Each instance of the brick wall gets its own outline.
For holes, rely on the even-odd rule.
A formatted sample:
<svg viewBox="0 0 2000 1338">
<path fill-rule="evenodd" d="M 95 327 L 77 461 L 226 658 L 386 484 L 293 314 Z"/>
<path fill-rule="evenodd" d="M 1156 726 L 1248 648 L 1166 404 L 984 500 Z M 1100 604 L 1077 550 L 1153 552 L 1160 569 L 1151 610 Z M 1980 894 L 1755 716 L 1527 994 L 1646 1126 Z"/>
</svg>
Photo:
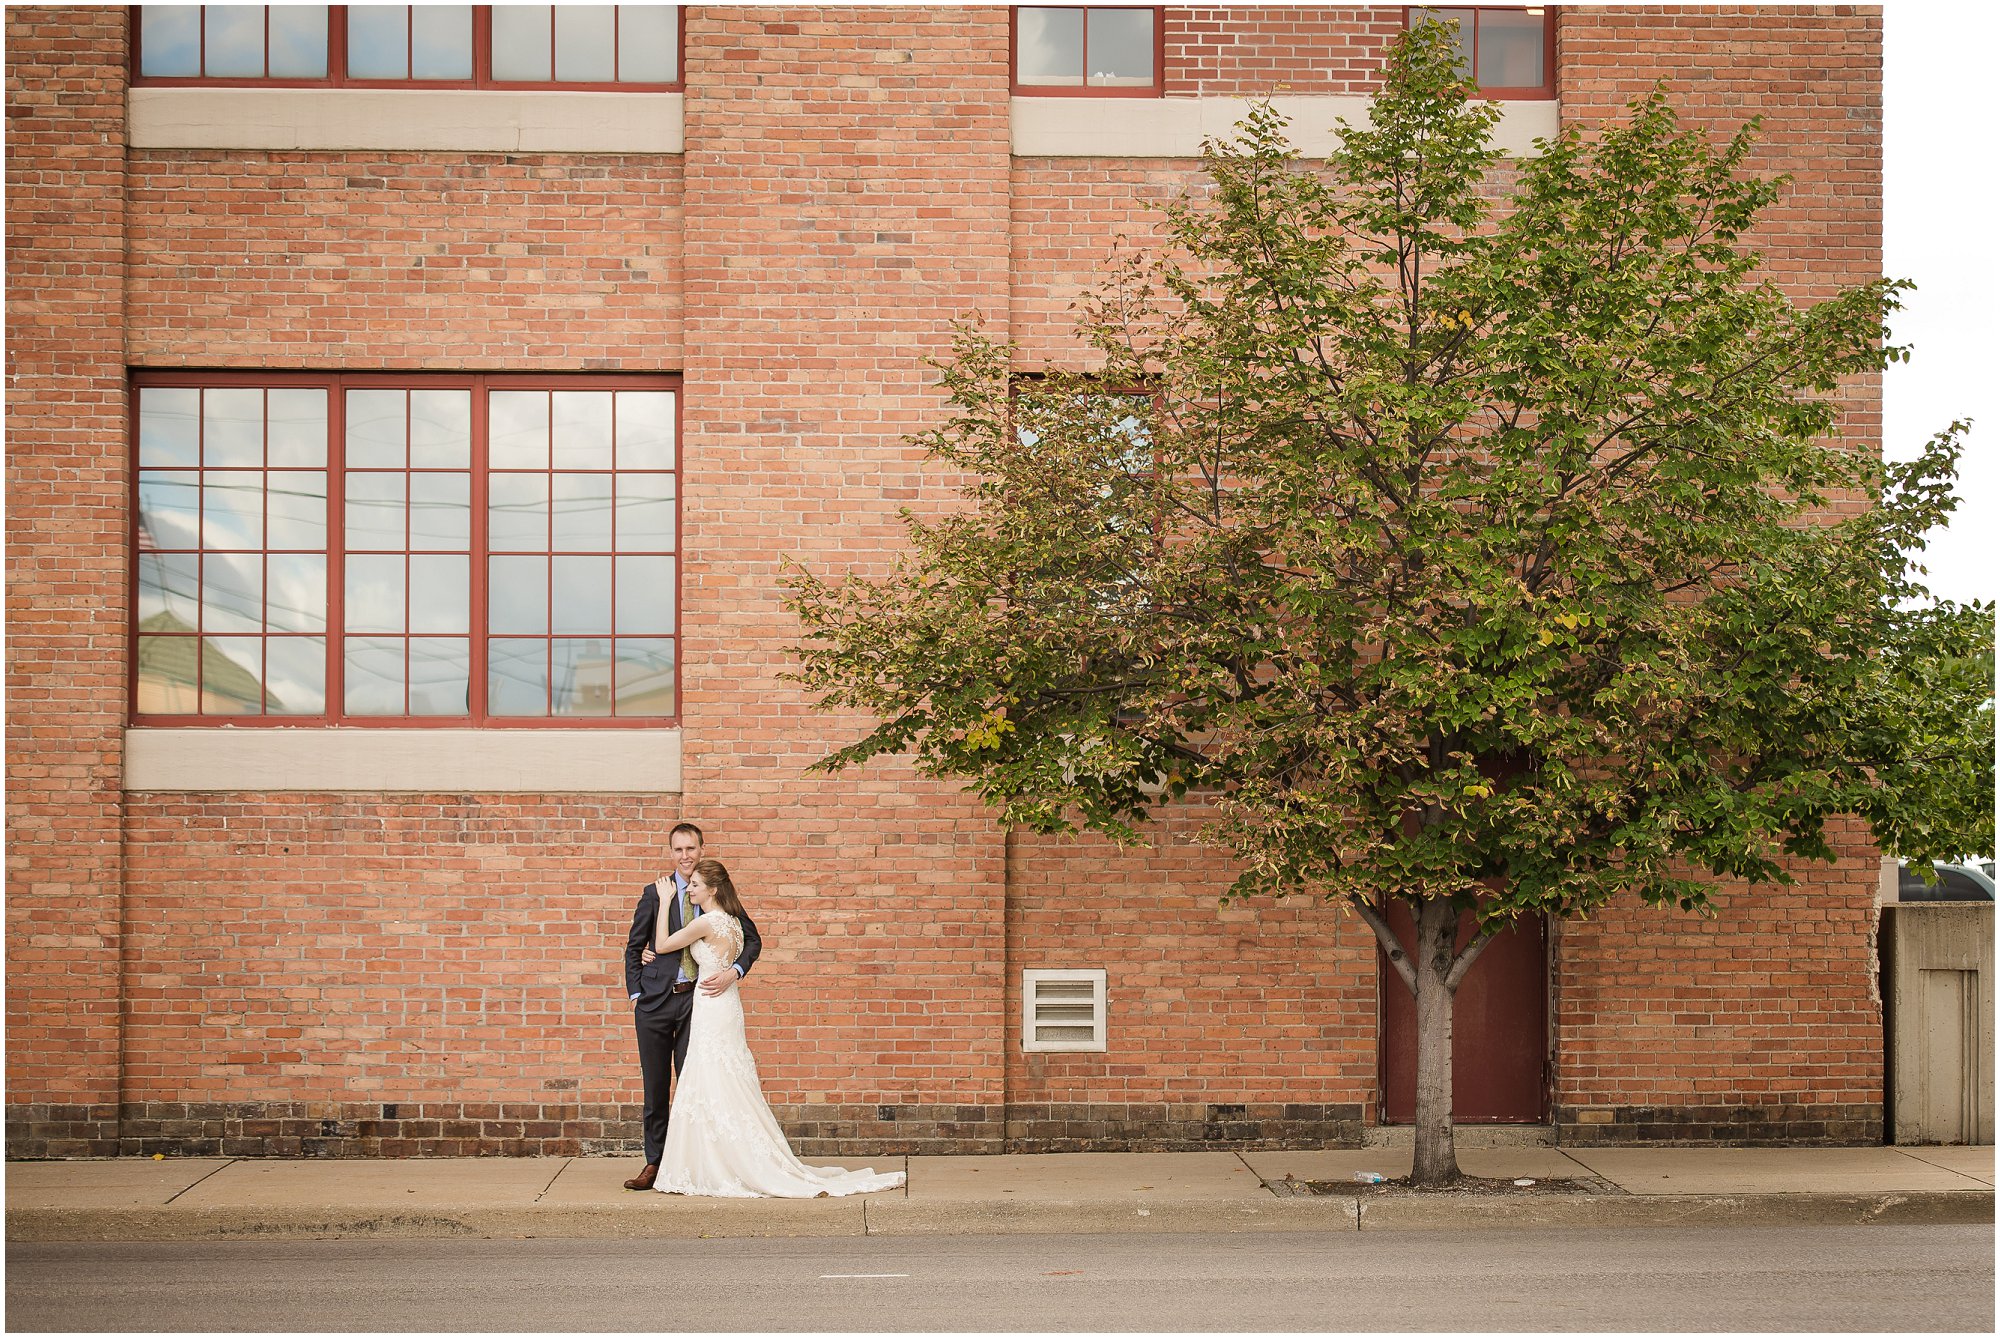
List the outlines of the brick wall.
<svg viewBox="0 0 2000 1338">
<path fill-rule="evenodd" d="M 1559 929 L 1556 1024 L 1557 1119 L 1564 1141 L 1877 1142 L 1882 1137 L 1883 1035 L 1876 962 L 1876 853 L 1857 823 L 1834 833 L 1841 863 L 1799 865 L 1793 888 L 1731 886 L 1718 892 L 1712 918 L 1625 902 Z"/>
<path fill-rule="evenodd" d="M 1156 1146 L 1199 1147 L 1240 1140 L 1308 1146 L 1356 1140 L 1376 1095 L 1375 939 L 1359 920 L 1315 899 L 1264 899 L 1221 907 L 1218 896 L 1237 871 L 1227 856 L 1191 843 L 1200 811 L 1184 811 L 1156 825 L 1146 846 L 1122 850 L 1101 837 L 1067 841 L 1015 832 L 1008 842 L 1007 1099 L 1010 1140 L 1053 1151 L 1129 1146 L 1137 1134 Z M 1107 972 L 1107 1051 L 1023 1053 L 1021 971 L 1044 968 L 1102 968 Z"/>
<path fill-rule="evenodd" d="M 130 168 L 130 351 L 135 366 L 509 370 L 677 370 L 680 365 L 681 164 L 676 158 L 475 154 L 135 151 Z"/>
<path fill-rule="evenodd" d="M 724 860 L 739 852 L 747 903 L 798 926 L 765 960 L 796 983 L 753 1002 L 773 1101 L 798 1104 L 818 1137 L 893 1135 L 901 1147 L 952 1136 L 995 1137 L 1002 1079 L 1003 851 L 999 833 L 970 799 L 890 765 L 831 780 L 801 775 L 805 766 L 866 728 L 860 720 L 821 717 L 781 674 L 798 627 L 779 604 L 786 563 L 879 571 L 904 539 L 896 508 L 946 505 L 951 489 L 904 440 L 942 407 L 926 358 L 947 351 L 951 321 L 970 314 L 1005 329 L 1008 257 L 1008 18 L 1005 9 L 700 9 L 688 11 L 686 362 L 686 787 L 689 810 L 713 816 Z"/>
<path fill-rule="evenodd" d="M 70 1153 L 101 1150 L 115 1133 L 119 1050 L 119 823 L 127 528 L 122 335 L 125 15 L 122 7 L 63 12 L 11 6 L 6 13 L 7 55 L 7 821 L 7 1100 L 33 1106 L 53 1148 Z"/>
<path fill-rule="evenodd" d="M 9 1149 L 43 1155 L 117 1150 L 306 1155 L 606 1151 L 634 1145 L 639 1083 L 617 961 L 633 901 L 678 816 L 704 823 L 768 940 L 744 997 L 767 1091 L 802 1152 L 1352 1142 L 1375 1116 L 1377 981 L 1372 937 L 1311 900 L 1215 908 L 1219 871 L 1176 816 L 1140 851 L 1004 835 L 969 798 L 889 764 L 828 780 L 802 769 L 866 723 L 821 715 L 781 675 L 795 628 L 778 603 L 786 564 L 880 572 L 903 541 L 897 509 L 951 506 L 953 484 L 904 443 L 941 407 L 924 357 L 940 354 L 961 314 L 1019 339 L 1027 365 L 1072 361 L 1067 312 L 1119 235 L 1151 240 L 1156 206 L 1195 178 L 1188 161 L 1011 158 L 1005 9 L 690 9 L 685 156 L 122 151 L 123 10 L 9 10 Z M 126 366 L 683 371 L 683 794 L 669 796 L 120 794 L 127 506 L 124 389 Z M 1871 993 L 1873 860 L 1855 835 L 1844 862 L 1791 890 L 1727 888 L 1711 921 L 1624 905 L 1556 933 L 1557 1109 L 1565 1138 L 1872 1137 L 1880 1128 L 1880 1023 Z M 1782 277 L 1809 296 L 1879 265 L 1879 17 L 1869 10 L 1565 10 L 1560 33 L 1565 116 L 1613 112 L 1662 70 L 1702 117 L 1768 116 L 1761 166 L 1799 174 L 1764 238 Z M 1170 94 L 1361 93 L 1399 9 L 1169 9 Z M 1097 1056 L 1020 1052 L 1021 969 L 1103 965 L 1109 977 L 1113 1050 Z M 1879 399 L 1872 381 L 1854 388 L 1849 430 L 1870 441 Z"/>
<path fill-rule="evenodd" d="M 1400 6 L 1359 7 L 1275 6 L 1167 8 L 1163 17 L 1165 92 L 1167 96 L 1216 96 L 1365 95 L 1373 91 L 1389 42 L 1405 25 Z"/>
<path fill-rule="evenodd" d="M 1835 840 L 1841 863 L 1800 866 L 1795 889 L 1731 886 L 1718 895 L 1713 920 L 1627 904 L 1561 929 L 1557 1010 L 1558 1118 L 1566 1139 L 1880 1139 L 1882 1106 L 1882 1035 L 1874 949 L 1876 851 L 1852 824 Z M 1881 10 L 1871 7 L 1651 7 L 1560 10 L 1559 89 L 1566 123 L 1616 116 L 1662 78 L 1684 119 L 1726 135 L 1754 115 L 1764 119 L 1751 170 L 1793 178 L 1748 241 L 1765 252 L 1768 270 L 1801 298 L 1811 299 L 1881 275 Z M 1880 381 L 1873 375 L 1850 384 L 1841 431 L 1857 449 L 1879 450 Z"/>
</svg>

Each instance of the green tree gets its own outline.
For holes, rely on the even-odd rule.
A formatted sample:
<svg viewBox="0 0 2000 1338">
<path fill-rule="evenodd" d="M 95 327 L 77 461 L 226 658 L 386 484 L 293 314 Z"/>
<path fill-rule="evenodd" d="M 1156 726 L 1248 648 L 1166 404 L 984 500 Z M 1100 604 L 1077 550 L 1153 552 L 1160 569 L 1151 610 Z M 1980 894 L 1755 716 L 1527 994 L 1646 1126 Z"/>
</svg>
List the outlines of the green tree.
<svg viewBox="0 0 2000 1338">
<path fill-rule="evenodd" d="M 1419 1042 L 1415 1180 L 1435 1185 L 1458 1176 L 1451 1127 L 1451 1001 L 1490 938 L 1522 914 L 1582 915 L 1620 893 L 1700 911 L 1716 878 L 1789 883 L 1794 860 L 1834 858 L 1823 827 L 1836 814 L 1862 814 L 1886 844 L 1922 859 L 1991 846 L 1990 676 L 1991 611 L 1929 604 L 1908 555 L 1951 509 L 1958 425 L 1901 468 L 1836 437 L 1842 391 L 1902 352 L 1883 343 L 1900 284 L 1869 282 L 1807 307 L 1764 278 L 1741 237 L 1784 185 L 1747 172 L 1752 127 L 1719 145 L 1679 124 L 1663 93 L 1634 103 L 1627 121 L 1546 144 L 1501 197 L 1488 133 L 1499 113 L 1461 78 L 1448 31 L 1428 24 L 1397 44 L 1367 126 L 1350 126 L 1322 172 L 1298 159 L 1268 106 L 1204 154 L 1208 185 L 1167 209 L 1165 247 L 1124 257 L 1080 313 L 1093 373 L 1015 381 L 1010 348 L 966 327 L 941 370 L 953 411 L 921 442 L 966 477 L 966 506 L 939 519 L 908 518 L 912 552 L 885 580 L 796 575 L 790 603 L 807 632 L 796 677 L 832 708 L 861 708 L 881 723 L 820 764 L 830 770 L 908 751 L 924 774 L 960 779 L 1011 824 L 1137 840 L 1140 821 L 1195 791 L 1211 806 L 1203 837 L 1241 857 L 1231 894 L 1313 892 L 1358 913 L 1416 998 Z M 1412 911 L 1416 950 L 1406 955 L 1385 918 L 1395 898 Z M 1481 928 L 1461 950 L 1454 929 L 1468 907 Z"/>
</svg>

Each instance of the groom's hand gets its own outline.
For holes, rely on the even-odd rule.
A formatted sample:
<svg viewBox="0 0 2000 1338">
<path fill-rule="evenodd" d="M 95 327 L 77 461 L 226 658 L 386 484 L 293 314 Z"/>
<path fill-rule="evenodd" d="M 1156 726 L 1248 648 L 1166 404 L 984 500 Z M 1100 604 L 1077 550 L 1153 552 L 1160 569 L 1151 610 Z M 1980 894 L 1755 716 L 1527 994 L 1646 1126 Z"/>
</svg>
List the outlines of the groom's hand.
<svg viewBox="0 0 2000 1338">
<path fill-rule="evenodd" d="M 736 985 L 739 978 L 733 966 L 729 966 L 701 980 L 700 985 L 701 990 L 705 995 L 716 996 L 727 991 Z"/>
</svg>

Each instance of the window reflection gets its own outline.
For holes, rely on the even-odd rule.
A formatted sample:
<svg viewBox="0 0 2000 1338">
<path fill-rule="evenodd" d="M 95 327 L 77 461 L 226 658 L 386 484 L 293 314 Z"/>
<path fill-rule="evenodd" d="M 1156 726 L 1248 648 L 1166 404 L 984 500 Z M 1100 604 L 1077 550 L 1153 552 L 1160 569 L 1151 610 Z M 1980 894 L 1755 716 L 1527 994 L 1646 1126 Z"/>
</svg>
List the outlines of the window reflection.
<svg viewBox="0 0 2000 1338">
<path fill-rule="evenodd" d="M 306 5 L 271 6 L 268 13 L 268 76 L 275 79 L 323 79 L 328 72 L 327 31 L 327 7 Z"/>
<path fill-rule="evenodd" d="M 326 648 L 324 639 L 317 637 L 272 637 L 267 639 L 265 656 L 266 710 L 272 714 L 319 715 L 326 710 Z"/>
<path fill-rule="evenodd" d="M 1150 10 L 1093 9 L 1088 12 L 1086 45 L 1087 81 L 1096 86 L 1150 86 L 1154 75 L 1154 13 Z"/>
<path fill-rule="evenodd" d="M 549 502 L 549 476 L 545 474 L 497 473 L 489 476 L 488 545 L 494 550 L 545 551 L 549 541 L 550 527 Z"/>
<path fill-rule="evenodd" d="M 184 466 L 193 467 L 199 465 L 199 432 L 201 391 L 193 388 L 146 387 L 140 393 L 139 464 L 141 468 Z"/>
<path fill-rule="evenodd" d="M 675 476 L 668 474 L 621 474 L 615 481 L 617 500 L 617 532 L 623 549 L 672 549 L 675 545 Z"/>
<path fill-rule="evenodd" d="M 203 396 L 202 463 L 205 467 L 259 467 L 263 465 L 264 393 L 256 389 L 218 389 L 206 391 Z"/>
<path fill-rule="evenodd" d="M 470 80 L 473 75 L 473 28 L 471 5 L 419 5 L 415 6 L 348 6 L 347 11 L 347 71 L 351 78 L 382 80 Z"/>
<path fill-rule="evenodd" d="M 1015 80 L 1019 85 L 1034 87 L 1153 88 L 1158 80 L 1155 57 L 1157 11 L 1151 8 L 1089 7 L 1020 7 L 1015 12 Z"/>
<path fill-rule="evenodd" d="M 262 559 L 254 554 L 209 554 L 202 559 L 201 625 L 204 631 L 256 633 L 262 630 L 263 586 Z"/>
<path fill-rule="evenodd" d="M 675 630 L 675 558 L 663 556 L 633 556 L 616 558 L 615 623 L 621 632 L 669 634 Z"/>
<path fill-rule="evenodd" d="M 615 11 L 612 5 L 565 5 L 555 6 L 555 79 L 559 82 L 609 83 L 614 81 L 616 72 Z"/>
<path fill-rule="evenodd" d="M 347 475 L 344 515 L 345 543 L 350 550 L 402 550 L 407 532 L 405 487 L 407 476 L 401 473 L 381 472 L 356 472 Z"/>
<path fill-rule="evenodd" d="M 614 710 L 620 716 L 671 715 L 676 711 L 675 682 L 675 643 L 669 639 L 621 638 L 616 641 L 614 672 Z"/>
<path fill-rule="evenodd" d="M 200 714 L 229 716 L 261 714 L 267 695 L 263 682 L 263 642 L 257 637 L 211 637 L 202 640 Z"/>
<path fill-rule="evenodd" d="M 612 501 L 613 479 L 609 473 L 597 474 L 555 474 L 552 478 L 553 545 L 556 550 L 603 552 L 612 548 Z"/>
<path fill-rule="evenodd" d="M 361 5 L 344 7 L 337 62 L 330 37 L 331 7 L 323 5 L 145 5 L 137 7 L 138 76 L 151 79 L 265 80 L 303 82 L 589 85 L 661 86 L 679 82 L 679 11 L 674 5 L 421 5 Z"/>
<path fill-rule="evenodd" d="M 405 689 L 407 674 L 405 641 L 401 638 L 370 638 L 348 637 L 343 658 L 344 704 L 347 714 L 358 716 L 401 716 L 405 714 Z"/>
<path fill-rule="evenodd" d="M 431 555 L 413 554 L 408 560 L 409 630 L 414 633 L 467 633 L 470 629 L 469 557 L 462 555 Z"/>
<path fill-rule="evenodd" d="M 621 463 L 673 464 L 675 405 L 672 391 L 560 388 L 340 386 L 246 386 L 215 378 L 216 385 L 140 385 L 135 393 L 138 530 L 134 588 L 139 675 L 133 703 L 142 714 L 340 716 L 592 716 L 672 714 L 676 632 L 675 475 L 668 469 L 613 468 Z M 537 466 L 474 473 L 472 460 L 509 449 Z M 328 449 L 335 391 L 344 428 L 336 450 Z M 330 487 L 338 488 L 342 525 L 330 532 Z M 507 439 L 473 442 L 475 418 Z"/>
<path fill-rule="evenodd" d="M 497 634 L 545 633 L 548 629 L 548 559 L 536 556 L 495 556 L 489 559 L 488 604 L 488 631 Z"/>
<path fill-rule="evenodd" d="M 613 713 L 613 666 L 610 638 L 557 639 L 552 643 L 550 687 L 550 710 L 553 715 L 607 716 Z"/>
<path fill-rule="evenodd" d="M 326 463 L 327 431 L 327 396 L 325 390 L 280 388 L 266 391 L 266 427 L 267 461 L 273 467 L 323 468 Z"/>
<path fill-rule="evenodd" d="M 1482 92 L 1516 96 L 1546 96 L 1551 92 L 1547 59 L 1547 14 L 1540 8 L 1411 7 L 1407 13 L 1410 27 L 1430 19 L 1451 26 L 1458 51 L 1460 73 L 1472 76 Z"/>
<path fill-rule="evenodd" d="M 1478 51 L 1476 80 L 1482 87 L 1497 88 L 1534 87 L 1544 83 L 1544 36 L 1542 15 L 1498 10 L 1481 13 L 1478 18 Z"/>
<path fill-rule="evenodd" d="M 345 563 L 343 618 L 347 633 L 401 632 L 406 630 L 405 559 L 399 555 L 349 554 Z"/>
<path fill-rule="evenodd" d="M 326 557 L 322 554 L 274 554 L 266 558 L 266 600 L 264 620 L 269 630 L 276 632 L 324 632 L 326 627 Z"/>
<path fill-rule="evenodd" d="M 487 708 L 490 714 L 501 716 L 544 716 L 548 708 L 548 680 L 547 661 L 549 642 L 540 639 L 522 640 L 495 639 L 488 643 Z"/>
<path fill-rule="evenodd" d="M 241 5 L 203 5 L 204 74 L 219 78 L 260 78 L 265 75 L 264 48 L 266 7 Z"/>
<path fill-rule="evenodd" d="M 556 556 L 552 561 L 550 606 L 553 632 L 609 635 L 612 630 L 612 560 L 608 557 Z"/>
<path fill-rule="evenodd" d="M 679 80 L 678 57 L 679 37 L 677 7 L 664 5 L 627 5 L 618 7 L 617 79 L 625 83 L 673 83 Z"/>
<path fill-rule="evenodd" d="M 263 546 L 263 499 L 262 475 L 254 471 L 206 471 L 202 489 L 202 547 L 212 549 L 255 549 Z"/>
<path fill-rule="evenodd" d="M 1020 84 L 1057 86 L 1082 84 L 1084 71 L 1084 10 L 1023 7 L 1016 10 L 1017 79 Z"/>
<path fill-rule="evenodd" d="M 156 77 L 195 77 L 200 75 L 201 7 L 197 5 L 142 5 L 140 9 L 141 74 Z"/>
<path fill-rule="evenodd" d="M 472 7 L 463 5 L 419 5 L 412 8 L 411 77 L 418 80 L 467 80 L 473 76 L 473 28 Z"/>
<path fill-rule="evenodd" d="M 617 431 L 615 465 L 621 470 L 669 470 L 675 466 L 674 449 L 675 433 L 674 396 L 666 392 L 619 392 L 614 396 Z"/>
<path fill-rule="evenodd" d="M 412 637 L 408 644 L 407 678 L 409 699 L 409 713 L 413 716 L 450 716 L 467 714 L 471 710 L 470 695 L 471 653 L 469 640 L 462 638 Z"/>
</svg>

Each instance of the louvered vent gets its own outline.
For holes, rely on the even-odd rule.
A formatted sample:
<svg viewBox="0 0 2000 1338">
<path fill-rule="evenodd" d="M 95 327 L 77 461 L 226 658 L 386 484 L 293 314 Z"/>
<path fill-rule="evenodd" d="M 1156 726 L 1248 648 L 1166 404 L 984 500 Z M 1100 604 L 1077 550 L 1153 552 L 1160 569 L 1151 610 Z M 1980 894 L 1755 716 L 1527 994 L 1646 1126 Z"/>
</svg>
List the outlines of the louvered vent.
<svg viewBox="0 0 2000 1338">
<path fill-rule="evenodd" d="M 1032 969 L 1023 971 L 1023 1049 L 1030 1052 L 1106 1050 L 1106 972 L 1102 969 Z"/>
</svg>

